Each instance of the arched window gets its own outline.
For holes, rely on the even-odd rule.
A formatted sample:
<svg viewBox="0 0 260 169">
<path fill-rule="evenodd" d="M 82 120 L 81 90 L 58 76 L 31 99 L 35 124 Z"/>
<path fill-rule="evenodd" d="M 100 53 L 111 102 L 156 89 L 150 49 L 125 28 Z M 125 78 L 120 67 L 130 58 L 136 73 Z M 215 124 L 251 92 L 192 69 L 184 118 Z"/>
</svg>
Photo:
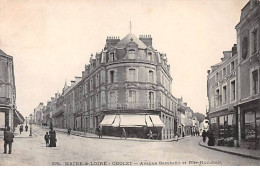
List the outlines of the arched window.
<svg viewBox="0 0 260 169">
<path fill-rule="evenodd" d="M 135 59 L 135 50 L 134 49 L 130 49 L 129 51 L 128 49 L 128 58 L 131 59 Z"/>
</svg>

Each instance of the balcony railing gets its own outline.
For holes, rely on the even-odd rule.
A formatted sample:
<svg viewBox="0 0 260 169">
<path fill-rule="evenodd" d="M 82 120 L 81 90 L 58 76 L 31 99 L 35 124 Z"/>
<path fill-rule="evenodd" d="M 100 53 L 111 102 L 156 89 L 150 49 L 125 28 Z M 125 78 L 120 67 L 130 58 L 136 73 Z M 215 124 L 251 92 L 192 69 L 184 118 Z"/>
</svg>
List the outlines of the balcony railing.
<svg viewBox="0 0 260 169">
<path fill-rule="evenodd" d="M 104 110 L 124 110 L 139 109 L 152 110 L 156 110 L 161 108 L 160 104 L 148 103 L 147 102 L 143 103 L 137 102 L 139 103 L 110 103 L 106 105 L 103 105 L 101 109 Z"/>
</svg>

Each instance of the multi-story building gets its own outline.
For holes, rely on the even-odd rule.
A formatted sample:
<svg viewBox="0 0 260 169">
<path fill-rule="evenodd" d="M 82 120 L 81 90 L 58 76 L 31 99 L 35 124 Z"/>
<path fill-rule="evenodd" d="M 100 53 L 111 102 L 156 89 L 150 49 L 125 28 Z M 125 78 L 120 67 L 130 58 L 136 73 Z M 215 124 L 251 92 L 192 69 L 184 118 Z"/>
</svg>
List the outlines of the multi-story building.
<svg viewBox="0 0 260 169">
<path fill-rule="evenodd" d="M 244 7 L 241 12 L 240 22 L 236 25 L 238 45 L 238 105 L 238 123 L 240 127 L 238 129 L 238 138 L 240 147 L 255 149 L 260 149 L 260 90 L 259 92 L 260 85 L 259 81 L 260 75 L 260 58 L 259 54 L 260 44 L 260 22 L 259 18 L 260 14 L 260 4 L 259 0 L 250 0 Z"/>
<path fill-rule="evenodd" d="M 33 118 L 33 122 L 36 124 L 41 125 L 43 120 L 43 111 L 44 105 L 42 102 L 34 109 Z"/>
<path fill-rule="evenodd" d="M 218 139 L 230 137 L 233 137 L 238 146 L 251 149 L 260 149 L 260 90 L 259 92 L 260 85 L 259 81 L 260 75 L 260 58 L 259 54 L 260 44 L 259 42 L 260 38 L 259 29 L 260 23 L 259 19 L 260 13 L 260 4 L 259 0 L 250 0 L 242 10 L 241 14 L 240 21 L 236 26 L 237 34 L 237 41 L 238 45 L 233 47 L 231 51 L 224 52 L 224 58 L 222 58 L 222 62 L 211 67 L 211 71 L 208 71 L 208 98 L 210 107 L 209 110 L 208 115 L 210 122 L 210 128 L 214 130 Z"/>
<path fill-rule="evenodd" d="M 47 124 L 49 119 L 53 119 L 54 127 L 65 128 L 70 128 L 74 130 L 94 133 L 96 129 L 100 124 L 103 128 L 104 134 L 116 136 L 124 127 L 127 132 L 129 137 L 139 137 L 146 138 L 150 129 L 156 135 L 158 139 L 169 139 L 179 132 L 177 129 L 181 122 L 180 117 L 180 111 L 178 111 L 178 100 L 172 95 L 171 90 L 172 78 L 170 74 L 170 65 L 167 64 L 167 59 L 166 54 L 161 53 L 154 49 L 152 45 L 152 37 L 149 35 L 143 35 L 138 38 L 133 34 L 130 33 L 120 40 L 119 37 L 107 37 L 104 49 L 100 52 L 90 56 L 90 64 L 86 65 L 81 77 L 76 77 L 69 87 L 65 82 L 62 94 L 48 103 L 44 111 L 44 118 Z M 55 99 L 56 108 L 52 109 L 52 103 Z M 192 113 L 190 117 L 192 129 Z"/>
<path fill-rule="evenodd" d="M 213 132 L 217 139 L 224 139 L 228 137 L 232 137 L 237 138 L 236 132 L 237 124 L 236 122 L 237 114 L 235 107 L 237 106 L 238 97 L 237 96 L 238 82 L 237 77 L 238 57 L 236 44 L 232 47 L 232 51 L 223 51 L 224 56 L 221 60 L 221 62 L 212 66 L 210 71 L 208 71 L 208 83 L 207 87 L 208 87 L 207 91 L 209 103 L 209 109 L 208 116 L 210 120 L 211 128 Z"/>
<path fill-rule="evenodd" d="M 10 127 L 13 130 L 16 125 L 23 122 L 25 120 L 24 119 L 20 113 L 16 110 L 16 94 L 15 79 L 14 72 L 13 57 L 4 53 L 0 48 L 0 131 L 3 131 L 6 127 Z"/>
</svg>

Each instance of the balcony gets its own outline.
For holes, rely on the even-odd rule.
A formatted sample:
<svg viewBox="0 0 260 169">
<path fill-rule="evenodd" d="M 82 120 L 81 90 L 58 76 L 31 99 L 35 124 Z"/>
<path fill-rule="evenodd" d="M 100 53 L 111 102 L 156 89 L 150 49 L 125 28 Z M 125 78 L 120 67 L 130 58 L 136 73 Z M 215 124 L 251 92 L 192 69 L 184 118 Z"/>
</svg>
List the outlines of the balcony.
<svg viewBox="0 0 260 169">
<path fill-rule="evenodd" d="M 126 102 L 128 103 L 110 103 L 102 106 L 101 109 L 104 110 L 131 110 L 135 109 L 144 110 L 160 110 L 161 107 L 160 104 L 149 103 L 145 102 L 144 103 L 140 102 L 136 103 L 130 103 Z"/>
</svg>

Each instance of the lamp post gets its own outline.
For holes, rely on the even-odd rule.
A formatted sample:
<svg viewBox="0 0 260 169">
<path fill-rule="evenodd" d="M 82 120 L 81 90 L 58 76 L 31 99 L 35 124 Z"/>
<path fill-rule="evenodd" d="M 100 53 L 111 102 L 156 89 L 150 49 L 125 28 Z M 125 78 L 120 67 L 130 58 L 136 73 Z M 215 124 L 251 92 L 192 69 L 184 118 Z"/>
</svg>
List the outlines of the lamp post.
<svg viewBox="0 0 260 169">
<path fill-rule="evenodd" d="M 28 136 L 32 136 L 32 122 L 33 118 L 32 120 L 32 114 L 30 114 L 30 118 L 29 122 L 30 126 L 30 135 Z"/>
</svg>

